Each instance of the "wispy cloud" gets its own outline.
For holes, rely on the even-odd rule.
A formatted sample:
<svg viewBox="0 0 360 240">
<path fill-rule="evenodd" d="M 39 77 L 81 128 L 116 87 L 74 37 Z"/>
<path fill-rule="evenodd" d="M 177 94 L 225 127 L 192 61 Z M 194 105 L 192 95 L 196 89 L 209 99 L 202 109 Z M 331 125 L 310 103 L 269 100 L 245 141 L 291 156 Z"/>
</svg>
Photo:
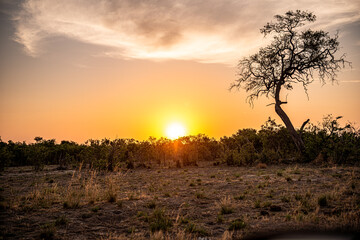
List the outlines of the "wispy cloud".
<svg viewBox="0 0 360 240">
<path fill-rule="evenodd" d="M 15 40 L 23 45 L 28 55 L 37 56 L 43 51 L 43 41 L 50 37 L 63 36 L 79 41 L 106 47 L 104 54 L 114 57 L 125 58 L 152 59 L 173 59 L 194 60 L 202 62 L 218 62 L 234 64 L 239 57 L 249 53 L 260 46 L 264 41 L 259 32 L 260 28 L 276 14 L 281 14 L 290 9 L 312 10 L 318 17 L 317 25 L 328 28 L 360 20 L 360 2 L 351 0 L 339 0 L 318 1 L 300 0 L 296 1 L 280 0 L 275 1 L 249 0 L 240 1 L 236 0 L 171 0 L 128 0 L 116 1 L 94 0 L 61 1 L 53 0 L 28 0 L 22 3 L 19 10 L 14 17 L 16 26 Z"/>
<path fill-rule="evenodd" d="M 344 80 L 342 81 L 340 82 L 342 83 L 360 83 L 360 80 Z"/>
</svg>

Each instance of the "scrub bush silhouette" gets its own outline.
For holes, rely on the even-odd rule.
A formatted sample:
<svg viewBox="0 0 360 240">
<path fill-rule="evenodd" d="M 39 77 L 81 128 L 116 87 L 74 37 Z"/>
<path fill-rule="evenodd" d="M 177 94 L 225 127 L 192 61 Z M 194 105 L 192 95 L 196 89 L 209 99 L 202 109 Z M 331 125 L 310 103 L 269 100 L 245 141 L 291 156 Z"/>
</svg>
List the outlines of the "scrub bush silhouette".
<svg viewBox="0 0 360 240">
<path fill-rule="evenodd" d="M 194 136 L 187 136 L 174 140 L 163 138 L 156 139 L 152 137 L 145 141 L 140 141 L 133 139 L 119 139 L 111 140 L 107 139 L 97 140 L 90 139 L 83 144 L 69 141 L 62 141 L 59 145 L 54 139 L 46 140 L 37 136 L 34 143 L 16 142 L 11 141 L 5 142 L 0 138 L 0 171 L 6 167 L 31 165 L 36 170 L 41 170 L 45 165 L 52 164 L 59 165 L 59 169 L 64 169 L 81 165 L 95 170 L 106 171 L 113 171 L 119 169 L 129 169 L 141 167 L 149 168 L 153 166 L 170 167 L 197 166 L 200 162 L 213 161 L 218 165 L 222 163 L 238 166 L 254 166 L 260 163 L 270 164 L 304 162 L 312 162 L 323 164 L 357 164 L 360 157 L 360 130 L 355 128 L 354 124 L 348 123 L 342 126 L 339 121 L 342 117 L 335 117 L 328 115 L 318 124 L 309 123 L 303 130 L 299 131 L 304 141 L 305 147 L 305 154 L 299 154 L 286 128 L 270 118 L 262 125 L 260 130 L 250 129 L 241 129 L 229 137 L 222 137 L 219 141 L 202 134 Z"/>
</svg>

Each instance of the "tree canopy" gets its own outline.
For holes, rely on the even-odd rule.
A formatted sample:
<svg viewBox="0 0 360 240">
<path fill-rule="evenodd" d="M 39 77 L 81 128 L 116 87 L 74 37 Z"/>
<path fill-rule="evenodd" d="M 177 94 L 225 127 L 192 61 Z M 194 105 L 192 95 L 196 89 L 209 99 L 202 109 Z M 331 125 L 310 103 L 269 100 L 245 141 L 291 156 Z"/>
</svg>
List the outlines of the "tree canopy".
<svg viewBox="0 0 360 240">
<path fill-rule="evenodd" d="M 339 49 L 338 33 L 332 36 L 327 32 L 320 30 L 303 29 L 303 25 L 316 21 L 316 16 L 312 13 L 305 11 L 296 10 L 287 12 L 283 15 L 275 15 L 275 22 L 267 23 L 260 31 L 264 36 L 273 35 L 273 41 L 267 46 L 260 49 L 256 54 L 246 57 L 239 61 L 238 68 L 238 77 L 230 88 L 244 88 L 249 94 L 247 99 L 252 106 L 254 100 L 263 95 L 274 98 L 275 110 L 283 121 L 299 150 L 303 150 L 304 144 L 300 136 L 296 131 L 288 117 L 280 106 L 288 102 L 280 100 L 280 92 L 282 88 L 289 90 L 293 89 L 293 84 L 301 83 L 306 93 L 308 85 L 314 81 L 316 73 L 322 84 L 329 80 L 332 82 L 336 80 L 336 74 L 347 62 L 344 55 L 336 56 Z"/>
</svg>

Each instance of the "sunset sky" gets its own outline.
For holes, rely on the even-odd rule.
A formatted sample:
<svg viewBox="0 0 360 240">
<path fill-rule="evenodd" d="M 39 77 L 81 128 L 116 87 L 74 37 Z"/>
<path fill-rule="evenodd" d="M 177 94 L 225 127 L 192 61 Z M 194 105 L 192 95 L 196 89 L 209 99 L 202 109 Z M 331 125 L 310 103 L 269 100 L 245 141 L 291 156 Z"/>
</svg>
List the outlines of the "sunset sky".
<svg viewBox="0 0 360 240">
<path fill-rule="evenodd" d="M 240 59 L 256 52 L 259 48 L 268 44 L 271 38 L 264 38 L 259 30 L 277 14 L 283 14 L 289 10 L 309 10 L 317 16 L 317 21 L 309 26 L 313 29 L 322 29 L 334 35 L 338 29 L 342 53 L 346 53 L 347 59 L 352 62 L 352 68 L 347 67 L 338 74 L 338 84 L 327 84 L 323 86 L 316 80 L 309 87 L 309 100 L 300 85 L 282 95 L 289 103 L 284 108 L 297 128 L 309 117 L 314 124 L 328 114 L 345 116 L 343 122 L 354 122 L 360 125 L 360 0 L 326 0 L 322 1 L 300 0 L 295 1 L 225 0 L 75 0 L 62 1 L 54 0 L 30 0 L 26 1 L 0 0 L 0 136 L 3 141 L 11 140 L 32 142 L 35 136 L 41 136 L 47 139 L 82 141 L 89 139 L 114 138 L 133 138 L 145 141 L 149 136 L 164 137 L 168 125 L 175 122 L 185 126 L 187 135 L 201 133 L 218 138 L 235 133 L 239 128 L 252 128 L 259 129 L 269 116 L 281 123 L 272 106 L 265 106 L 273 101 L 264 97 L 256 101 L 253 109 L 246 101 L 246 91 L 229 90 L 230 85 L 236 78 L 236 65 Z"/>
</svg>

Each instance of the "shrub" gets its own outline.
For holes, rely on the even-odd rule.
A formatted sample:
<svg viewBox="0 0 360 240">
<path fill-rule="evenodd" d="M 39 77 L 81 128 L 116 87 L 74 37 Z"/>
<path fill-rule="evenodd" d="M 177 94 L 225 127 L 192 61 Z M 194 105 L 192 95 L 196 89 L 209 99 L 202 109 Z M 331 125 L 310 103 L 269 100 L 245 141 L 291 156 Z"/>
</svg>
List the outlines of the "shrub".
<svg viewBox="0 0 360 240">
<path fill-rule="evenodd" d="M 173 225 L 171 220 L 166 214 L 165 210 L 160 208 L 156 208 L 153 213 L 149 216 L 148 221 L 149 219 L 150 228 L 151 232 L 160 231 L 160 230 L 165 231 L 166 231 L 173 226 L 171 225 Z"/>
<path fill-rule="evenodd" d="M 260 157 L 259 155 L 259 160 L 264 163 L 278 163 L 280 158 L 279 154 L 273 149 L 264 148 L 261 152 Z"/>
<path fill-rule="evenodd" d="M 241 219 L 235 219 L 237 220 L 233 220 L 230 225 L 229 228 L 230 231 L 236 230 L 240 230 L 245 228 L 246 227 L 246 223 Z"/>
<path fill-rule="evenodd" d="M 354 163 L 360 156 L 360 151 L 359 147 L 360 139 L 360 131 L 355 129 L 353 125 L 349 123 L 344 126 L 340 126 L 339 120 L 341 116 L 335 118 L 331 115 L 328 115 L 323 118 L 323 122 L 316 125 L 312 124 L 309 125 L 303 135 L 304 142 L 306 147 L 306 156 L 309 162 L 316 159 L 317 163 Z"/>
<path fill-rule="evenodd" d="M 40 137 L 35 138 L 36 143 L 29 144 L 9 141 L 4 143 L 0 137 L 0 171 L 9 166 L 18 166 L 31 165 L 37 170 L 42 170 L 46 164 L 60 164 L 59 169 L 64 169 L 71 165 L 76 166 L 82 162 L 93 169 L 112 171 L 117 169 L 124 168 L 132 169 L 139 166 L 148 167 L 154 162 L 162 166 L 181 166 L 192 165 L 197 166 L 199 161 L 214 161 L 215 166 L 225 162 L 229 165 L 245 166 L 254 165 L 260 162 L 265 164 L 288 163 L 296 161 L 304 161 L 309 162 L 315 160 L 319 163 L 335 163 L 340 164 L 357 163 L 360 156 L 360 130 L 355 128 L 351 123 L 342 126 L 339 122 L 340 117 L 329 115 L 324 117 L 322 123 L 316 124 L 307 124 L 301 133 L 305 146 L 304 155 L 300 156 L 286 128 L 270 118 L 262 125 L 260 132 L 253 129 L 245 129 L 239 130 L 230 137 L 223 137 L 219 142 L 204 135 L 186 136 L 176 140 L 171 140 L 163 138 L 158 139 L 152 138 L 146 141 L 139 141 L 132 139 L 117 139 L 110 141 L 109 139 L 95 140 L 90 139 L 84 144 L 78 144 L 74 142 L 64 141 L 57 145 L 54 139 L 46 140 Z"/>
</svg>

